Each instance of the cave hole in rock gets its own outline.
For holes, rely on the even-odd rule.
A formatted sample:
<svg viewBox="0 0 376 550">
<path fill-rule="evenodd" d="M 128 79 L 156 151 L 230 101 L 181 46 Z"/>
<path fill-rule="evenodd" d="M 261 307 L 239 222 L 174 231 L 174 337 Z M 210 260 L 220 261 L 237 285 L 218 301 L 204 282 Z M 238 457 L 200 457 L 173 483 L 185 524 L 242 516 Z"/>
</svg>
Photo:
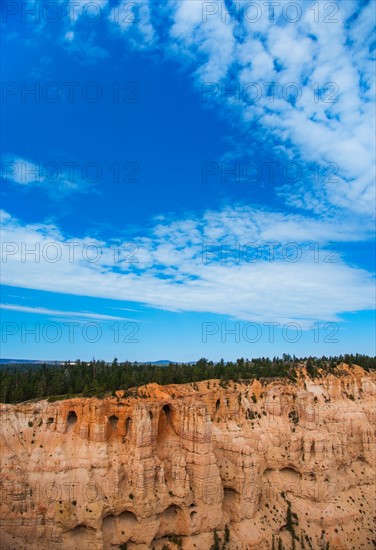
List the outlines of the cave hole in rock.
<svg viewBox="0 0 376 550">
<path fill-rule="evenodd" d="M 190 514 L 190 518 L 192 523 L 195 523 L 197 520 L 197 513 L 196 511 L 192 511 Z"/>
<path fill-rule="evenodd" d="M 112 545 L 118 546 L 126 543 L 130 540 L 136 528 L 138 522 L 136 515 L 132 512 L 126 510 L 116 516 L 111 514 L 103 518 L 102 528 L 104 548 L 112 547 Z"/>
<path fill-rule="evenodd" d="M 63 534 L 63 547 L 70 545 L 74 542 L 75 548 L 88 548 L 92 547 L 95 542 L 95 538 L 96 534 L 95 529 L 84 524 L 79 524 L 71 529 L 70 529 Z"/>
<path fill-rule="evenodd" d="M 291 467 L 287 467 L 280 470 L 279 471 L 279 475 L 282 479 L 284 483 L 291 482 L 295 483 L 300 480 L 301 476 L 299 472 Z"/>
<path fill-rule="evenodd" d="M 217 399 L 215 406 L 215 410 L 217 413 L 220 407 L 220 399 Z"/>
<path fill-rule="evenodd" d="M 152 411 L 149 411 L 149 417 L 151 421 L 153 419 L 153 415 Z"/>
<path fill-rule="evenodd" d="M 166 417 L 170 418 L 171 410 L 170 405 L 166 404 L 165 404 L 162 409 L 163 412 L 165 413 Z"/>
<path fill-rule="evenodd" d="M 49 425 L 53 423 L 53 418 L 51 417 L 50 416 L 47 420 L 47 425 Z"/>
<path fill-rule="evenodd" d="M 116 534 L 116 521 L 114 516 L 113 515 L 109 515 L 105 517 L 104 517 L 102 522 L 102 526 L 103 542 L 106 545 L 112 544 Z"/>
<path fill-rule="evenodd" d="M 170 406 L 168 404 L 164 405 L 161 411 L 159 416 L 158 429 L 158 440 L 164 437 L 164 435 L 168 432 L 174 431 L 172 426 L 171 415 L 171 410 Z"/>
<path fill-rule="evenodd" d="M 87 525 L 83 524 L 79 524 L 69 531 L 74 535 L 86 534 L 92 531 L 92 532 L 96 532 L 95 531 L 93 528 L 89 528 Z"/>
<path fill-rule="evenodd" d="M 136 515 L 129 511 L 124 511 L 118 516 L 117 521 L 117 528 L 119 532 L 127 538 L 131 537 L 138 521 Z"/>
<path fill-rule="evenodd" d="M 232 488 L 228 487 L 224 487 L 224 491 L 223 506 L 224 510 L 230 515 L 231 520 L 235 519 L 234 513 L 236 509 L 236 504 L 237 504 L 239 500 L 239 496 L 237 492 Z"/>
<path fill-rule="evenodd" d="M 67 418 L 67 430 L 68 432 L 73 430 L 75 425 L 77 422 L 77 414 L 73 411 L 69 411 Z"/>
<path fill-rule="evenodd" d="M 158 457 L 163 463 L 165 483 L 170 486 L 171 491 L 174 488 L 169 483 L 173 483 L 172 474 L 172 462 L 175 455 L 174 448 L 178 453 L 179 447 L 179 439 L 175 431 L 172 420 L 173 412 L 169 404 L 165 404 L 160 411 L 158 421 L 158 426 L 156 446 L 156 453 Z"/>
<path fill-rule="evenodd" d="M 234 498 L 238 494 L 236 490 L 230 487 L 224 487 L 224 497 L 227 498 Z"/>
<path fill-rule="evenodd" d="M 180 535 L 185 534 L 186 530 L 186 523 L 184 514 L 181 508 L 174 504 L 168 507 L 160 516 L 160 522 L 157 537 L 158 538 L 169 535 Z"/>
<path fill-rule="evenodd" d="M 113 430 L 111 431 L 116 432 L 117 430 L 118 422 L 119 418 L 115 415 L 113 415 L 108 418 L 109 427 Z"/>
</svg>

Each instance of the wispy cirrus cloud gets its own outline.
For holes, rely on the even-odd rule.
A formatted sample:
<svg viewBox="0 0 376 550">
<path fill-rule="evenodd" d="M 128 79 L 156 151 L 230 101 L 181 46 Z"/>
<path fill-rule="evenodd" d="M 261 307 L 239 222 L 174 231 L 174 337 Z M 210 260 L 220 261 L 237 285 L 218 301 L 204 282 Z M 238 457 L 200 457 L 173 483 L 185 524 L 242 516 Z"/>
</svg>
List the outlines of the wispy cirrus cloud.
<svg viewBox="0 0 376 550">
<path fill-rule="evenodd" d="M 51 309 L 42 307 L 31 307 L 14 304 L 0 304 L 0 309 L 17 312 L 24 313 L 28 313 L 36 315 L 42 315 L 52 317 L 58 316 L 64 318 L 69 318 L 71 317 L 83 319 L 91 319 L 101 321 L 111 321 L 115 320 L 124 321 L 131 321 L 135 320 L 122 317 L 117 316 L 113 316 L 101 314 L 82 311 L 71 311 Z"/>
<path fill-rule="evenodd" d="M 8 215 L 4 215 L 3 244 L 3 284 L 76 295 L 101 297 L 136 302 L 165 310 L 218 313 L 245 320 L 288 321 L 310 322 L 314 320 L 337 320 L 342 313 L 373 308 L 373 278 L 367 271 L 346 265 L 339 252 L 332 256 L 324 244 L 335 237 L 338 242 L 364 238 L 366 232 L 330 220 L 320 223 L 300 217 L 254 209 L 247 212 L 242 209 L 225 209 L 221 212 L 208 211 L 204 215 L 178 220 L 160 219 L 148 235 L 136 239 L 131 243 L 121 242 L 114 248 L 112 243 L 99 242 L 89 238 L 77 239 L 64 237 L 56 226 L 24 225 Z M 240 258 L 223 261 L 222 251 L 225 244 L 231 249 L 236 245 L 243 252 Z M 299 253 L 291 259 L 285 248 L 293 241 L 292 249 Z M 321 248 L 320 258 L 316 256 L 312 249 L 312 244 Z M 275 252 L 272 257 L 265 254 L 272 242 Z M 260 258 L 252 255 L 256 248 L 261 251 Z M 28 274 L 25 280 L 25 268 Z"/>
</svg>

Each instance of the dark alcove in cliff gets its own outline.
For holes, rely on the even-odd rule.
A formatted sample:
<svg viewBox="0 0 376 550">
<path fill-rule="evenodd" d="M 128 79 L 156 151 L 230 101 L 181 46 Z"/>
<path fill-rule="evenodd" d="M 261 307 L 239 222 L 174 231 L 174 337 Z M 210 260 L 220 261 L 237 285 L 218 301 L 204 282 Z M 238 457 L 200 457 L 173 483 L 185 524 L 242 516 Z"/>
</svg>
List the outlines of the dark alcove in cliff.
<svg viewBox="0 0 376 550">
<path fill-rule="evenodd" d="M 67 432 L 69 432 L 73 430 L 75 425 L 77 421 L 77 415 L 74 411 L 70 411 L 68 414 L 67 419 Z"/>
<path fill-rule="evenodd" d="M 198 515 L 196 511 L 192 511 L 190 514 L 191 526 L 194 527 L 197 525 L 198 521 Z"/>
<path fill-rule="evenodd" d="M 163 406 L 162 410 L 169 421 L 171 418 L 171 409 L 169 405 L 167 404 Z"/>
<path fill-rule="evenodd" d="M 84 524 L 80 524 L 75 527 L 67 531 L 63 534 L 62 543 L 63 548 L 67 547 L 84 548 L 92 548 L 95 544 L 96 533 L 94 528 L 89 527 Z"/>
<path fill-rule="evenodd" d="M 163 406 L 160 412 L 158 422 L 157 443 L 156 454 L 163 463 L 166 483 L 169 485 L 171 481 L 171 472 L 172 466 L 171 461 L 174 455 L 174 446 L 178 452 L 179 446 L 179 438 L 175 432 L 172 419 L 174 414 L 170 406 L 167 404 Z"/>
<path fill-rule="evenodd" d="M 228 487 L 224 487 L 223 504 L 223 508 L 229 515 L 232 521 L 236 521 L 235 511 L 240 500 L 240 496 L 235 489 Z"/>
<path fill-rule="evenodd" d="M 110 428 L 112 429 L 112 431 L 116 432 L 118 423 L 118 417 L 114 415 L 111 415 L 108 420 Z"/>
<path fill-rule="evenodd" d="M 176 505 L 170 505 L 160 516 L 160 522 L 158 531 L 156 539 L 169 535 L 180 535 L 185 533 L 187 527 L 186 523 L 186 519 L 184 513 L 180 507 Z"/>
<path fill-rule="evenodd" d="M 157 441 L 159 443 L 164 441 L 167 437 L 172 436 L 176 436 L 176 434 L 173 426 L 172 417 L 173 413 L 169 404 L 165 404 L 159 414 Z"/>
<path fill-rule="evenodd" d="M 114 545 L 118 546 L 120 543 L 124 544 L 130 540 L 137 526 L 137 518 L 133 512 L 125 511 L 117 516 L 111 515 L 106 516 L 103 520 L 102 527 L 104 548 L 108 548 Z"/>
</svg>

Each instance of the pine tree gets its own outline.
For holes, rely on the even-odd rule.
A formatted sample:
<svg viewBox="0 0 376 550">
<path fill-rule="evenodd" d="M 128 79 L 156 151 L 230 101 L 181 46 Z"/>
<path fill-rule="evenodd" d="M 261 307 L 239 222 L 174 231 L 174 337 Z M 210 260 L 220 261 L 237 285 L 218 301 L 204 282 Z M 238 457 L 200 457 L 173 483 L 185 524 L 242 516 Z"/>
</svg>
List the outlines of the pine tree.
<svg viewBox="0 0 376 550">
<path fill-rule="evenodd" d="M 220 539 L 219 537 L 216 529 L 214 529 L 214 534 L 213 532 L 214 539 L 214 543 L 211 547 L 211 550 L 221 550 L 220 547 Z"/>
<path fill-rule="evenodd" d="M 224 540 L 225 544 L 228 544 L 230 540 L 230 532 L 227 524 L 225 525 Z"/>
</svg>

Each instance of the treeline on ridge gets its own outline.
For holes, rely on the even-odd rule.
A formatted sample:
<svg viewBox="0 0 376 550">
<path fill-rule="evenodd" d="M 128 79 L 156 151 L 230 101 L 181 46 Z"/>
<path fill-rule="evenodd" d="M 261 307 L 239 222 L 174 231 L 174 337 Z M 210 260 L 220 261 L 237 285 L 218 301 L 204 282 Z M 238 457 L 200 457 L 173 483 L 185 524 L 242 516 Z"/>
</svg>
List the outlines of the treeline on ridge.
<svg viewBox="0 0 376 550">
<path fill-rule="evenodd" d="M 6 365 L 0 368 L 0 401 L 4 403 L 16 403 L 34 399 L 59 397 L 65 399 L 73 396 L 94 397 L 101 397 L 120 389 L 125 390 L 150 383 L 156 383 L 162 385 L 191 383 L 215 378 L 220 379 L 225 383 L 229 380 L 245 380 L 282 377 L 295 381 L 298 370 L 303 363 L 306 367 L 308 374 L 312 377 L 318 376 L 321 368 L 330 374 L 342 362 L 359 365 L 368 371 L 376 368 L 376 358 L 360 354 L 318 358 L 312 357 L 299 358 L 285 354 L 281 357 L 245 359 L 241 358 L 234 362 L 215 362 L 202 358 L 195 363 L 170 363 L 165 366 L 130 362 L 120 362 L 115 358 L 112 363 L 95 360 L 88 362 L 78 360 L 74 363 L 67 362 L 63 364 Z"/>
</svg>

